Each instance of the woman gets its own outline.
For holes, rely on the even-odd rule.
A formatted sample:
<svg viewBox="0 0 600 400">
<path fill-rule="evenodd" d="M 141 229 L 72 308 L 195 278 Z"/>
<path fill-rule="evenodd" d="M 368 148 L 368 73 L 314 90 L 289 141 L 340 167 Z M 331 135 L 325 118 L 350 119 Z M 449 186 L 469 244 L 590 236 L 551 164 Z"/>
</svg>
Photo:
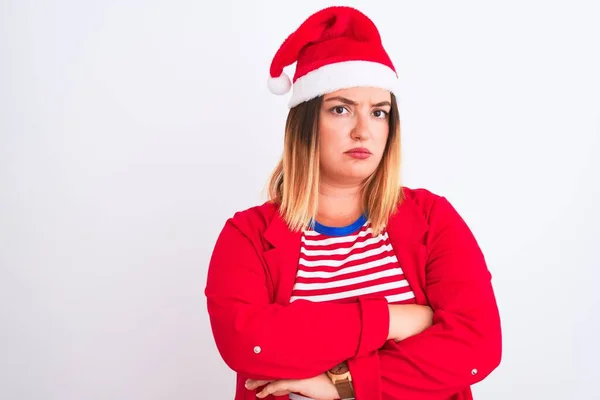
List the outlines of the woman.
<svg viewBox="0 0 600 400">
<path fill-rule="evenodd" d="M 281 46 L 271 64 L 269 87 L 273 93 L 284 94 L 292 85 L 282 68 L 297 62 L 285 135 L 283 156 L 270 181 L 270 201 L 235 214 L 225 225 L 217 241 L 209 266 L 206 291 L 208 310 L 215 341 L 222 358 L 237 374 L 236 400 L 261 398 L 322 399 L 434 399 L 471 400 L 470 386 L 486 377 L 499 365 L 501 357 L 501 335 L 499 315 L 489 273 L 483 255 L 468 226 L 446 198 L 424 189 L 410 189 L 399 184 L 400 132 L 396 99 L 397 75 L 373 22 L 361 12 L 349 7 L 329 7 L 310 16 Z"/>
</svg>

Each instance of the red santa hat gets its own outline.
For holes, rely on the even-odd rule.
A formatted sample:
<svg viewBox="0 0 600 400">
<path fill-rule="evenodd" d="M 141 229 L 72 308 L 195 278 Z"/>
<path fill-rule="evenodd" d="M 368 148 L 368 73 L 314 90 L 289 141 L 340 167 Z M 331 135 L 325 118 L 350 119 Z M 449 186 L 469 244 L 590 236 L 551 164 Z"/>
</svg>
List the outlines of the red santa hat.
<svg viewBox="0 0 600 400">
<path fill-rule="evenodd" d="M 346 88 L 361 86 L 378 87 L 395 92 L 398 82 L 397 72 L 383 46 L 378 30 L 374 24 L 365 14 L 351 7 L 333 6 L 321 10 L 308 17 L 297 30 L 288 36 L 276 53 L 271 63 L 268 87 L 273 94 L 283 95 L 293 87 L 293 92 L 288 105 L 291 108 L 303 102 L 327 93 Z M 296 62 L 296 69 L 292 82 L 282 69 Z"/>
</svg>

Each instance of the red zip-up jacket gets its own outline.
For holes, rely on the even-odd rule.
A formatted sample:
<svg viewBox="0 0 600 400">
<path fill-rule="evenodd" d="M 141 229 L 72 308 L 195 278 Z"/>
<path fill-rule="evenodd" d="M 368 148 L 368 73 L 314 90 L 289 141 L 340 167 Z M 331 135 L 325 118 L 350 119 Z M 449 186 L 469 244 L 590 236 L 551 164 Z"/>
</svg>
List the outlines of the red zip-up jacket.
<svg viewBox="0 0 600 400">
<path fill-rule="evenodd" d="M 484 379 L 499 365 L 501 358 L 501 324 L 491 279 L 483 254 L 469 227 L 448 200 L 425 189 L 412 189 L 403 187 L 403 198 L 387 226 L 388 236 L 398 260 L 419 304 L 428 305 L 433 309 L 433 325 L 422 333 L 399 342 L 387 339 L 390 318 L 386 298 L 375 295 L 360 298 L 356 303 L 345 304 L 298 301 L 289 303 L 299 260 L 301 232 L 291 232 L 278 212 L 275 204 L 269 202 L 237 213 L 227 221 L 218 238 L 210 261 L 205 292 L 210 321 L 216 345 L 225 363 L 238 374 L 235 400 L 255 400 L 256 392 L 244 388 L 245 379 L 299 379 L 315 377 L 346 359 L 352 375 L 357 400 L 472 400 L 470 386 Z"/>
</svg>

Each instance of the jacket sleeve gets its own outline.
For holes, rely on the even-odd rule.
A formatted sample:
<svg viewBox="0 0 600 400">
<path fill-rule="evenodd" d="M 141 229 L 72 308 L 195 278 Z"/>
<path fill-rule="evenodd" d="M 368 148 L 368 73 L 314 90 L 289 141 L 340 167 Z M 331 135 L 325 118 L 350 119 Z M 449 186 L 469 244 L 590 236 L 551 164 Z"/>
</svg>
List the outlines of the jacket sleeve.
<svg viewBox="0 0 600 400">
<path fill-rule="evenodd" d="M 499 313 L 491 282 L 491 276 L 479 246 L 464 220 L 444 197 L 439 197 L 432 208 L 429 219 L 428 256 L 426 267 L 426 295 L 434 313 L 432 326 L 420 334 L 399 342 L 387 341 L 383 348 L 368 355 L 351 359 L 349 363 L 355 386 L 357 400 L 373 399 L 372 393 L 378 393 L 381 399 L 443 399 L 461 391 L 485 378 L 499 365 L 501 358 L 501 329 Z"/>
<path fill-rule="evenodd" d="M 218 350 L 225 363 L 233 370 L 248 378 L 259 379 L 299 379 L 313 377 L 349 358 L 367 354 L 381 347 L 386 341 L 389 330 L 389 312 L 387 302 L 383 298 L 370 299 L 350 304 L 329 304 L 298 301 L 285 305 L 271 303 L 265 270 L 256 249 L 230 218 L 226 223 L 217 240 L 210 260 L 205 291 L 210 322 L 214 339 Z"/>
</svg>

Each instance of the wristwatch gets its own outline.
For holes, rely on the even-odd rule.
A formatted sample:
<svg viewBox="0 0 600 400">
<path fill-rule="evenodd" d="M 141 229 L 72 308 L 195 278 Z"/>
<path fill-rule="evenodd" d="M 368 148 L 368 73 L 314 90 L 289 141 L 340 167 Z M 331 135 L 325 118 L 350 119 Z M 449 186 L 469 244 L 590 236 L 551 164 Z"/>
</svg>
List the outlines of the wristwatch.
<svg viewBox="0 0 600 400">
<path fill-rule="evenodd" d="M 340 397 L 340 400 L 355 400 L 355 395 L 350 372 L 348 366 L 346 362 L 342 362 L 342 363 L 334 367 L 327 372 L 327 374 L 336 388 Z"/>
</svg>

